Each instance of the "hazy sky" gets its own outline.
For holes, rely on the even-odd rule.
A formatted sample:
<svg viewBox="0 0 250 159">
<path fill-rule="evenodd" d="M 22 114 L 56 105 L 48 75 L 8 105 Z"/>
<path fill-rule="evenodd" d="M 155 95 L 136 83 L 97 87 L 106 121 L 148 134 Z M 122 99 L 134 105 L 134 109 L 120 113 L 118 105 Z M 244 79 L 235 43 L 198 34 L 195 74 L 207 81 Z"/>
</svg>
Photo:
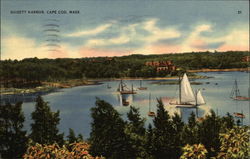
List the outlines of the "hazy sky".
<svg viewBox="0 0 250 159">
<path fill-rule="evenodd" d="M 249 50 L 249 1 L 199 1 L 195 0 L 185 1 L 141 0 L 72 0 L 68 1 L 60 0 L 1 0 L 1 55 L 2 59 L 21 59 L 30 57 L 47 58 L 70 57 L 75 58 L 82 57 L 105 56 L 118 56 L 132 54 L 150 54 L 177 53 L 195 51 L 208 51 Z M 79 14 L 70 14 L 69 12 L 74 10 L 79 11 Z M 28 11 L 38 11 L 45 13 L 28 13 Z M 68 14 L 59 14 L 59 11 L 66 11 Z M 22 15 L 15 12 L 23 10 Z M 56 14 L 50 12 L 56 10 Z"/>
</svg>

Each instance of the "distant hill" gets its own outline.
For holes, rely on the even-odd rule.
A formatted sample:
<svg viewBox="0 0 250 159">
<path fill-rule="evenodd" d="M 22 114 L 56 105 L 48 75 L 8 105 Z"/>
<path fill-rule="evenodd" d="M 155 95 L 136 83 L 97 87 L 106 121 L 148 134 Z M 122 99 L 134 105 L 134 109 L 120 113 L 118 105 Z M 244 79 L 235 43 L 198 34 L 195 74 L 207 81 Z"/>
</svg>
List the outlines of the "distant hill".
<svg viewBox="0 0 250 159">
<path fill-rule="evenodd" d="M 1 60 L 0 70 L 1 84 L 6 83 L 6 81 L 52 81 L 72 79 L 101 78 L 110 78 L 133 77 L 157 77 L 172 76 L 176 75 L 179 71 L 183 71 L 192 69 L 218 69 L 241 68 L 245 68 L 249 66 L 249 51 L 230 51 L 226 52 L 201 52 L 183 53 L 154 55 L 142 55 L 138 54 L 118 57 L 104 57 L 82 58 L 69 58 L 47 59 L 29 58 L 18 61 L 18 60 Z M 167 64 L 163 66 L 158 65 L 152 66 L 146 64 L 146 62 L 161 62 L 164 61 L 171 61 L 173 69 L 169 69 Z"/>
</svg>

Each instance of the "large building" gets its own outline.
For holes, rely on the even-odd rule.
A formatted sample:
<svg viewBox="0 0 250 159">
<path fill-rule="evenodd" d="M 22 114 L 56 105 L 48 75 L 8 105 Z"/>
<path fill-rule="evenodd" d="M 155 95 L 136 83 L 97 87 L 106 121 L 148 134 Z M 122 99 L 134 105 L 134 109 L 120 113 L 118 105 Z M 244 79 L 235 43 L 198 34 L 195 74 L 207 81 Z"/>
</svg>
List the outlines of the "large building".
<svg viewBox="0 0 250 159">
<path fill-rule="evenodd" d="M 245 56 L 242 58 L 242 62 L 250 62 L 250 56 Z"/>
<path fill-rule="evenodd" d="M 162 71 L 174 71 L 176 70 L 176 66 L 172 63 L 174 62 L 167 60 L 169 61 L 154 61 L 146 62 L 145 65 L 148 66 L 155 67 L 157 70 L 157 72 Z"/>
</svg>

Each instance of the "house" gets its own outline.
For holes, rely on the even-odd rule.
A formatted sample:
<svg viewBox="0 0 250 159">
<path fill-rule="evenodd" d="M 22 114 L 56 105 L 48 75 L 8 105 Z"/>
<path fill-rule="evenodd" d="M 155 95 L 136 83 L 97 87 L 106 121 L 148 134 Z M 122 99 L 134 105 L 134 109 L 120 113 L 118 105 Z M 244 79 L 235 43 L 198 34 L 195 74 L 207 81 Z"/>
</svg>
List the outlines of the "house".
<svg viewBox="0 0 250 159">
<path fill-rule="evenodd" d="M 146 67 L 147 66 L 155 67 L 157 71 L 157 72 L 162 71 L 174 71 L 176 70 L 176 66 L 174 65 L 172 61 L 168 60 L 169 61 L 150 61 L 145 63 Z"/>
<path fill-rule="evenodd" d="M 242 58 L 242 62 L 250 62 L 250 56 L 245 56 Z"/>
</svg>

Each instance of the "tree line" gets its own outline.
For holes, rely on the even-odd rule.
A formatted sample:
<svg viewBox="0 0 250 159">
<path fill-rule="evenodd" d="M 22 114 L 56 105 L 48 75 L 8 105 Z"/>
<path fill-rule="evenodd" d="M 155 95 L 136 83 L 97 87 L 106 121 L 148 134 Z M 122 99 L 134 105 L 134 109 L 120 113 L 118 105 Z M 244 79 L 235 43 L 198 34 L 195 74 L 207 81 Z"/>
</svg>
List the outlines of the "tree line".
<svg viewBox="0 0 250 159">
<path fill-rule="evenodd" d="M 19 61 L 17 60 L 4 60 L 0 61 L 0 75 L 1 79 L 0 82 L 6 86 L 10 83 L 15 86 L 16 83 L 31 83 L 32 80 L 34 86 L 39 85 L 39 81 L 54 81 L 72 79 L 101 78 L 110 78 L 133 77 L 154 77 L 173 76 L 178 74 L 178 70 L 168 71 L 157 71 L 156 67 L 146 66 L 145 63 L 149 61 L 164 61 L 168 60 L 173 61 L 174 65 L 183 70 L 209 68 L 245 68 L 249 66 L 247 62 L 242 61 L 242 58 L 249 55 L 249 51 L 230 51 L 226 52 L 197 52 L 178 54 L 147 55 L 133 55 L 118 57 L 107 57 L 85 58 L 74 59 L 70 58 L 49 59 L 27 58 Z"/>
<path fill-rule="evenodd" d="M 64 134 L 59 132 L 58 125 L 60 121 L 60 116 L 59 118 L 60 111 L 52 112 L 47 102 L 45 102 L 41 96 L 38 96 L 36 100 L 35 110 L 31 113 L 31 117 L 33 121 L 31 124 L 31 132 L 29 135 L 26 130 L 23 130 L 23 124 L 25 120 L 24 115 L 22 111 L 22 102 L 18 102 L 15 104 L 6 103 L 5 105 L 0 104 L 0 140 L 1 138 L 0 147 L 0 155 L 2 158 L 11 159 L 21 158 L 26 151 L 29 145 L 35 145 L 36 143 L 43 144 L 52 144 L 56 143 L 61 146 L 65 144 L 69 145 L 71 143 L 83 141 L 83 137 L 80 133 L 77 137 L 72 129 L 69 129 L 69 134 L 66 138 L 68 139 L 64 141 Z"/>
<path fill-rule="evenodd" d="M 171 159 L 184 158 L 198 158 L 197 155 L 203 156 L 202 158 L 247 158 L 249 150 L 249 135 L 247 131 L 250 127 L 236 127 L 233 118 L 230 114 L 222 117 L 216 115 L 213 111 L 202 121 L 197 121 L 194 113 L 191 114 L 186 124 L 177 113 L 172 118 L 164 108 L 162 101 L 158 98 L 157 111 L 156 117 L 153 118 L 153 124 L 145 125 L 145 118 L 141 117 L 139 109 L 132 106 L 127 114 L 127 120 L 124 120 L 118 112 L 110 104 L 103 100 L 97 98 L 96 102 L 96 106 L 91 108 L 91 114 L 92 120 L 90 138 L 84 141 L 91 146 L 87 149 L 92 156 L 102 156 L 108 159 L 163 159 L 167 158 Z M 48 104 L 39 96 L 36 101 L 35 109 L 31 115 L 33 122 L 31 125 L 31 132 L 29 135 L 23 128 L 24 117 L 20 102 L 14 105 L 8 104 L 0 106 L 0 153 L 3 158 L 21 158 L 25 153 L 25 156 L 38 155 L 45 152 L 47 157 L 58 152 L 65 156 L 63 153 L 73 150 L 77 150 L 78 155 L 89 155 L 80 151 L 83 146 L 85 150 L 86 144 L 82 144 L 83 138 L 80 133 L 77 137 L 73 130 L 69 128 L 69 135 L 64 140 L 64 134 L 59 132 L 57 127 L 60 121 L 59 112 L 52 112 Z M 48 152 L 52 148 L 57 151 Z M 66 154 L 71 155 L 75 153 Z"/>
</svg>

